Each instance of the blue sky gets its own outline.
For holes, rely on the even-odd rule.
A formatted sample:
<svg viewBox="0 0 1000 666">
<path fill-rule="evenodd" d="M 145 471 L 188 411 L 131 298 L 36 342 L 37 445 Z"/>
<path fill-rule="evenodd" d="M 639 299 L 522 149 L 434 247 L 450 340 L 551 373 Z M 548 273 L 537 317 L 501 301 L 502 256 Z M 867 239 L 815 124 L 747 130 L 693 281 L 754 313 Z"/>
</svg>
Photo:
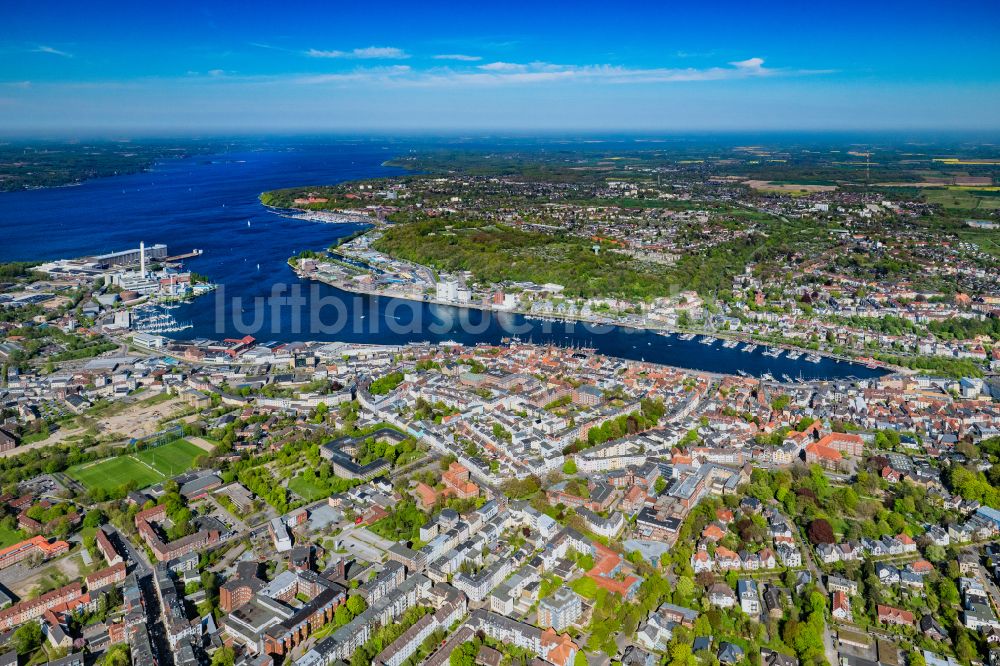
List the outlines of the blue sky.
<svg viewBox="0 0 1000 666">
<path fill-rule="evenodd" d="M 0 30 L 0 132 L 117 132 L 485 130 L 705 131 L 716 130 L 1000 129 L 1000 4 L 996 0 L 936 2 L 881 0 L 831 3 L 717 2 L 594 3 L 272 2 L 50 2 L 6 0 Z"/>
</svg>

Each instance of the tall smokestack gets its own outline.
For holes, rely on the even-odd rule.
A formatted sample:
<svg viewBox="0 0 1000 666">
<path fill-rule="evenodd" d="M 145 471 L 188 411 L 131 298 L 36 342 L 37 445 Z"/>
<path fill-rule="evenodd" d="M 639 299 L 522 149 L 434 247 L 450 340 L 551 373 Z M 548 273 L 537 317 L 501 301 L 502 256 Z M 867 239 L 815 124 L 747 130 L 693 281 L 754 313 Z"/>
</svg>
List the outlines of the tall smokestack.
<svg viewBox="0 0 1000 666">
<path fill-rule="evenodd" d="M 142 276 L 145 276 L 146 272 L 145 255 L 144 242 L 140 240 L 140 272 Z"/>
</svg>

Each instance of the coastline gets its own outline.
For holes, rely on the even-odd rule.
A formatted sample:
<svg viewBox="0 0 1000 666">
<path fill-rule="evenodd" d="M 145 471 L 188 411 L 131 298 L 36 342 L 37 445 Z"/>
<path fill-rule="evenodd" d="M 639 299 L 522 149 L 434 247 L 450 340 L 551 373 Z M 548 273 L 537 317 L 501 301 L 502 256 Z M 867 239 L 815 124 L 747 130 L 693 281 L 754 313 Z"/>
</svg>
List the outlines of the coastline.
<svg viewBox="0 0 1000 666">
<path fill-rule="evenodd" d="M 132 169 L 117 170 L 113 173 L 96 174 L 63 183 L 42 185 L 30 185 L 14 189 L 0 189 L 0 195 L 12 193 L 46 190 L 57 190 L 83 186 L 94 181 L 109 180 L 153 172 L 158 165 L 171 161 L 182 161 L 200 155 L 215 153 L 202 153 L 194 151 L 188 154 L 178 155 L 161 155 L 149 158 L 147 162 Z"/>
<path fill-rule="evenodd" d="M 735 373 L 720 372 L 687 367 L 658 361 L 637 361 L 591 349 L 594 354 L 611 358 L 620 358 L 627 361 L 665 368 L 688 374 L 714 379 L 721 379 L 727 377 L 738 377 Z M 165 348 L 153 348 L 138 344 L 126 335 L 121 337 L 109 336 L 117 342 L 129 345 L 144 353 L 169 357 L 181 362 L 189 362 L 185 356 Z M 417 341 L 399 344 L 344 342 L 349 347 L 369 350 L 388 349 L 403 349 L 437 344 L 430 341 Z M 505 343 L 496 343 L 482 342 L 471 345 L 456 342 L 452 345 L 467 349 L 503 347 Z M 778 386 L 785 386 L 789 383 L 778 380 L 769 381 L 762 378 L 750 377 L 750 379 Z M 822 384 L 842 380 L 840 379 L 806 379 L 805 384 Z M 518 344 L 540 347 L 550 346 L 546 343 L 530 343 L 522 341 Z M 230 365 L 229 361 L 212 362 L 206 360 L 202 362 L 208 365 Z M 297 342 L 308 344 L 318 343 L 319 341 L 305 339 Z"/>
<path fill-rule="evenodd" d="M 458 303 L 440 300 L 430 295 L 417 299 L 411 293 L 369 289 L 350 281 L 329 280 L 307 274 L 294 265 L 290 256 L 287 263 L 299 279 L 318 282 L 352 294 L 398 299 L 416 303 L 470 309 L 501 314 L 514 314 L 543 321 L 577 322 L 594 325 L 673 335 L 693 334 L 712 337 L 722 341 L 727 340 L 816 355 L 839 363 L 846 363 L 891 374 L 917 374 L 915 370 L 890 364 L 871 357 L 853 356 L 799 346 L 786 341 L 776 341 L 730 331 L 719 331 L 692 327 L 682 328 L 648 322 L 595 318 L 563 313 L 546 313 L 542 315 L 516 308 L 510 309 L 498 307 L 491 303 L 478 302 Z M 366 215 L 358 215 L 366 220 L 338 219 L 343 211 L 315 211 L 293 208 L 280 208 L 262 204 L 270 212 L 289 219 L 326 224 L 343 224 L 360 223 L 370 226 L 340 240 L 329 249 L 330 253 L 346 257 L 333 249 L 385 225 L 385 221 Z M 427 270 L 434 270 L 424 266 L 420 266 Z"/>
<path fill-rule="evenodd" d="M 653 325 L 636 321 L 608 319 L 603 317 L 586 317 L 553 313 L 536 314 L 525 310 L 497 308 L 479 303 L 460 303 L 439 301 L 433 298 L 418 299 L 411 296 L 401 296 L 415 303 L 494 311 L 560 321 L 617 326 L 625 329 L 672 333 L 692 333 L 712 336 L 717 338 L 744 341 L 789 349 L 804 349 L 794 344 L 761 340 L 752 335 L 692 328 L 671 327 L 664 325 Z M 246 205 L 248 218 L 252 208 L 286 219 L 302 222 L 317 222 L 321 224 L 346 225 L 355 224 L 368 226 L 368 229 L 358 229 L 359 234 L 366 233 L 374 227 L 383 226 L 387 223 L 373 215 L 354 213 L 346 220 L 339 212 L 313 211 L 301 209 L 290 209 L 267 206 L 254 200 Z M 381 292 L 353 285 L 349 289 L 335 283 L 326 283 L 350 292 L 369 295 L 393 297 L 393 292 Z M 852 363 L 858 363 L 857 358 L 816 350 L 806 350 L 827 358 L 838 359 Z M 254 218 L 254 234 L 247 232 L 247 236 L 251 238 L 251 244 L 258 242 L 258 233 L 266 233 L 266 226 L 261 226 L 261 232 L 257 230 L 257 218 Z M 906 372 L 906 370 L 879 364 L 886 372 Z M 335 244 L 346 242 L 351 238 L 337 238 Z M 259 186 L 252 191 L 256 194 L 263 190 Z M 238 225 L 242 229 L 246 223 L 241 220 Z M 167 165 L 178 160 L 163 161 Z M 218 281 L 223 284 L 227 282 L 225 278 Z M 243 212 L 233 216 L 243 217 Z M 312 247 L 321 247 L 314 242 Z M 736 372 L 729 371 L 730 376 Z"/>
<path fill-rule="evenodd" d="M 660 326 L 644 323 L 600 319 L 559 313 L 548 313 L 542 315 L 519 309 L 508 309 L 481 302 L 456 303 L 429 297 L 418 299 L 407 293 L 384 290 L 368 289 L 351 282 L 328 280 L 308 275 L 292 265 L 292 269 L 300 279 L 319 282 L 343 291 L 354 294 L 403 300 L 415 303 L 470 309 L 501 314 L 517 314 L 529 319 L 536 318 L 542 321 L 572 322 L 658 333 L 675 335 L 692 334 L 776 348 L 813 354 L 835 361 L 861 366 L 871 370 L 881 370 L 891 374 L 916 374 L 913 370 L 894 366 L 878 361 L 840 355 L 830 352 L 799 347 L 785 342 L 775 342 L 755 337 L 750 334 L 742 334 L 726 331 L 712 331 L 707 329 L 670 327 L 664 324 Z M 732 375 L 737 373 L 718 373 Z"/>
<path fill-rule="evenodd" d="M 496 307 L 493 303 L 478 302 L 458 303 L 441 300 L 429 295 L 419 299 L 409 293 L 384 290 L 369 289 L 350 281 L 329 280 L 307 274 L 294 265 L 289 257 L 288 264 L 299 279 L 318 282 L 346 292 L 355 294 L 404 300 L 415 303 L 470 309 L 501 314 L 515 314 L 544 321 L 579 322 L 585 324 L 614 327 L 665 334 L 692 334 L 764 346 L 772 348 L 818 355 L 827 359 L 861 366 L 871 370 L 882 370 L 889 374 L 917 374 L 915 370 L 890 364 L 870 357 L 853 356 L 799 346 L 788 342 L 771 340 L 731 331 L 720 331 L 690 327 L 683 328 L 644 322 L 596 318 L 562 313 L 546 313 L 542 315 L 521 309 Z M 347 224 L 352 222 L 317 219 L 308 215 L 315 212 L 324 213 L 327 211 L 310 211 L 302 209 L 281 209 L 271 206 L 264 205 L 270 212 L 292 219 L 330 224 Z M 334 248 L 364 235 L 384 225 L 384 221 L 367 216 L 369 227 L 340 240 Z M 330 211 L 330 216 L 337 217 L 342 211 Z M 331 248 L 330 253 L 347 258 Z M 299 214 L 287 214 L 297 210 Z M 424 266 L 420 266 L 427 270 L 434 270 Z"/>
</svg>

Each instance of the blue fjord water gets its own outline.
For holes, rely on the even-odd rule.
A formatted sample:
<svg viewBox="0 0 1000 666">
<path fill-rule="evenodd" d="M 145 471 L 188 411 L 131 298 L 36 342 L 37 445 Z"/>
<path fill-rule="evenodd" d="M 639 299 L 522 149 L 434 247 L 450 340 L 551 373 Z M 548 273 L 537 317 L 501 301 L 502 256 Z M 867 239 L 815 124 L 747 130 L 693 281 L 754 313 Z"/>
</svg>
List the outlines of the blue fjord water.
<svg viewBox="0 0 1000 666">
<path fill-rule="evenodd" d="M 529 341 L 593 347 L 605 354 L 713 372 L 786 375 L 807 378 L 870 377 L 881 373 L 856 364 L 840 363 L 825 358 L 819 363 L 764 357 L 760 349 L 752 353 L 668 337 L 650 331 L 526 320 L 523 316 L 356 295 L 317 283 L 300 281 L 286 264 L 287 257 L 306 249 L 321 249 L 362 227 L 355 225 L 331 225 L 290 219 L 270 212 L 258 202 L 258 193 L 269 189 L 402 174 L 402 170 L 381 165 L 401 149 L 399 144 L 341 143 L 298 143 L 158 163 L 150 172 L 88 181 L 78 186 L 0 194 L 0 261 L 55 259 L 108 252 L 137 246 L 139 242 L 167 244 L 172 255 L 202 248 L 204 255 L 188 261 L 187 266 L 221 284 L 219 291 L 172 311 L 178 320 L 194 325 L 176 337 L 233 337 L 251 333 L 260 341 L 329 340 L 390 344 L 418 341 L 497 342 L 512 334 Z M 271 296 L 296 296 L 284 304 Z"/>
</svg>

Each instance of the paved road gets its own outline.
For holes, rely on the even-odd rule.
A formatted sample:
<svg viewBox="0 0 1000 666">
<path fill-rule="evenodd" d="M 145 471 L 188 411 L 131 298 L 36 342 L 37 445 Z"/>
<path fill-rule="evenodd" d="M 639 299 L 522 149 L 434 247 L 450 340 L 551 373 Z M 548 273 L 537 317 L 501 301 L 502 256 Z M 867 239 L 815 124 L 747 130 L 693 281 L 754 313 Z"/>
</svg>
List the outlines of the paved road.
<svg viewBox="0 0 1000 666">
<path fill-rule="evenodd" d="M 230 549 L 220 561 L 208 569 L 215 573 L 220 573 L 230 566 L 235 561 L 245 553 L 247 549 L 243 545 L 238 545 L 235 547 Z"/>
<path fill-rule="evenodd" d="M 150 641 L 159 666 L 168 666 L 174 663 L 173 654 L 170 648 L 162 620 L 162 612 L 156 592 L 156 586 L 151 572 L 137 578 L 138 580 L 146 610 L 147 621 L 146 625 L 149 632 Z"/>
<path fill-rule="evenodd" d="M 144 549 L 135 545 L 123 532 L 113 525 L 108 524 L 109 531 L 116 535 L 118 541 L 126 551 L 126 558 L 136 566 L 134 572 L 139 577 L 150 574 L 153 572 L 153 566 L 148 557 Z"/>
<path fill-rule="evenodd" d="M 31 450 L 38 449 L 59 444 L 69 437 L 82 434 L 85 430 L 78 428 L 60 427 L 56 432 L 50 435 L 47 439 L 26 444 L 22 444 L 13 449 L 5 451 L 0 451 L 0 458 L 12 457 Z"/>
</svg>

